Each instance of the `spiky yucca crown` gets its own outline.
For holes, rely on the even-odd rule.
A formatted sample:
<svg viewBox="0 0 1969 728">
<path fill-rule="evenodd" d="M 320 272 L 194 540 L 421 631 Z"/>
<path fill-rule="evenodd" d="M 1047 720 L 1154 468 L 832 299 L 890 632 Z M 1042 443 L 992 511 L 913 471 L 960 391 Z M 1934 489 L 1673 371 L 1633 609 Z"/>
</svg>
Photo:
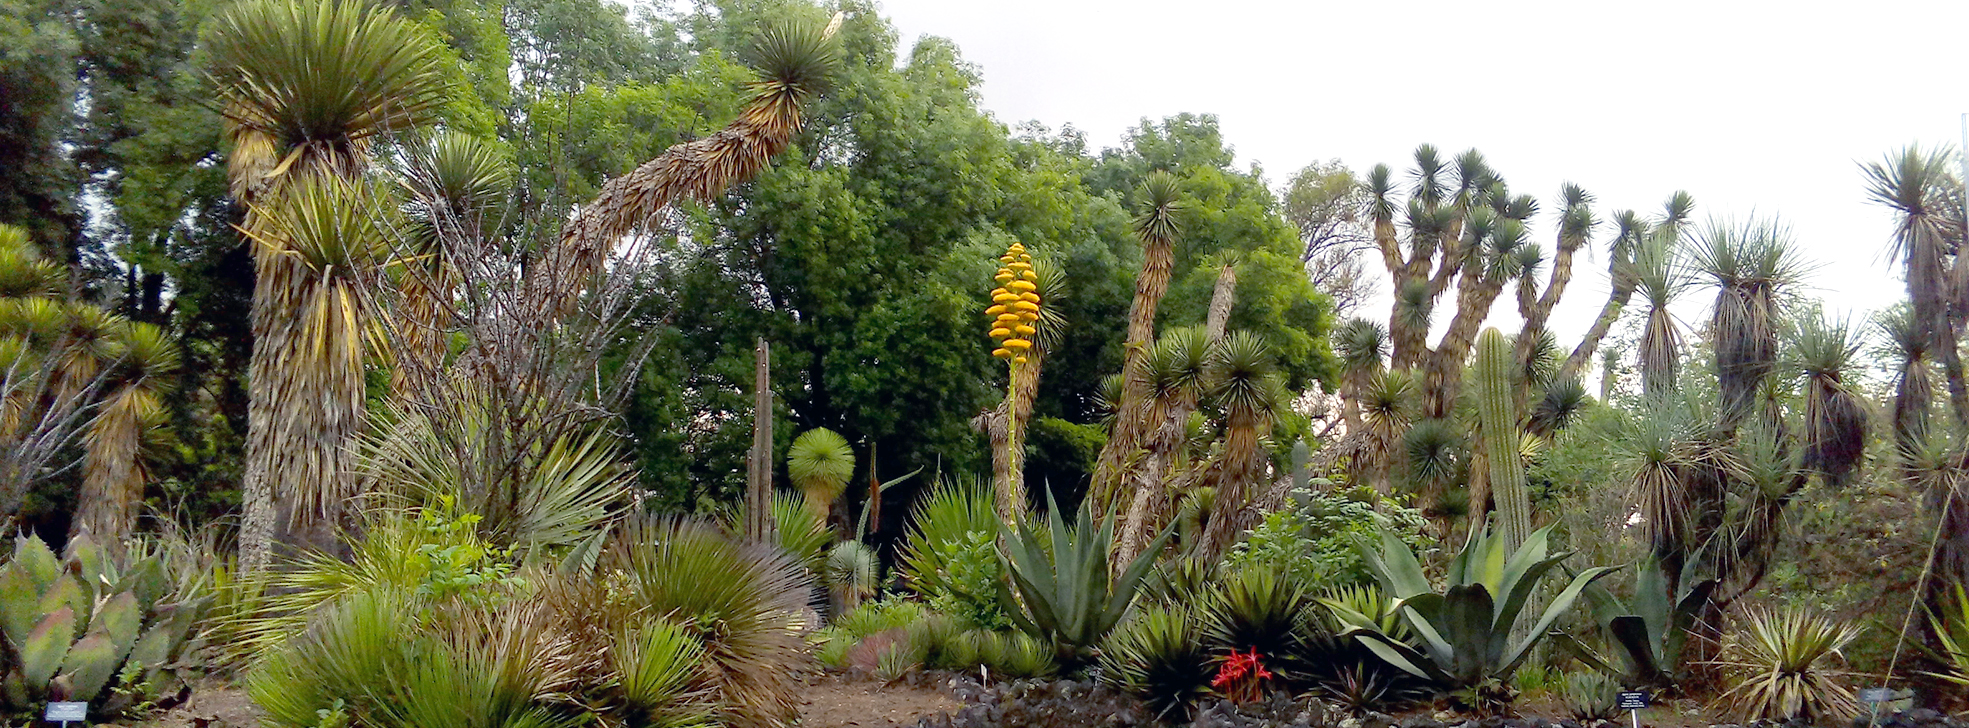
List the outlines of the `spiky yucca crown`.
<svg viewBox="0 0 1969 728">
<path fill-rule="evenodd" d="M 815 428 L 804 433 L 795 440 L 788 453 L 787 460 L 788 475 L 800 489 L 823 502 L 830 502 L 839 495 L 852 475 L 855 463 L 853 453 L 846 439 L 834 431 L 826 428 Z"/>
<path fill-rule="evenodd" d="M 362 146 L 368 139 L 432 123 L 452 93 L 442 42 L 423 26 L 364 0 L 250 0 L 232 6 L 215 19 L 205 43 L 222 110 L 235 144 L 231 162 L 236 184 L 251 187 L 287 171 L 322 166 L 345 166 L 354 160 L 347 145 Z"/>
<path fill-rule="evenodd" d="M 1028 361 L 1028 353 L 1033 345 L 1032 337 L 1037 331 L 1034 325 L 1040 318 L 1041 298 L 1037 292 L 1039 277 L 1033 268 L 1033 258 L 1022 244 L 1014 242 L 1000 259 L 1002 265 L 995 277 L 1000 286 L 992 291 L 993 303 L 984 313 L 995 318 L 988 334 L 997 344 L 992 356 L 1007 360 L 1015 367 Z"/>
</svg>

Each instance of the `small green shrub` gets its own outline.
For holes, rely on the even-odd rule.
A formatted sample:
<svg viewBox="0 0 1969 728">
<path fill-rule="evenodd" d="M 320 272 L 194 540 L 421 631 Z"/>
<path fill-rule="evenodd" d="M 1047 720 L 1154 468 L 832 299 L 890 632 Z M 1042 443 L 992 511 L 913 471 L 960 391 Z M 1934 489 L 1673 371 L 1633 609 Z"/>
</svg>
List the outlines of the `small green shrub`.
<svg viewBox="0 0 1969 728">
<path fill-rule="evenodd" d="M 959 540 L 934 546 L 944 566 L 942 577 L 931 586 L 924 595 L 935 610 L 950 616 L 973 628 L 997 630 L 1013 626 L 996 596 L 997 583 L 1005 577 L 1003 567 L 997 556 L 993 531 L 973 531 L 967 533 Z"/>
<path fill-rule="evenodd" d="M 1423 531 L 1427 521 L 1420 510 L 1408 507 L 1401 499 L 1384 497 L 1367 487 L 1337 488 L 1331 491 L 1297 487 L 1292 493 L 1292 507 L 1272 512 L 1252 531 L 1249 537 L 1226 555 L 1227 564 L 1238 569 L 1260 564 L 1290 570 L 1300 582 L 1314 589 L 1372 583 L 1373 576 L 1354 544 L 1363 539 L 1375 540 L 1382 531 L 1396 534 L 1413 549 L 1428 549 L 1431 545 Z"/>
</svg>

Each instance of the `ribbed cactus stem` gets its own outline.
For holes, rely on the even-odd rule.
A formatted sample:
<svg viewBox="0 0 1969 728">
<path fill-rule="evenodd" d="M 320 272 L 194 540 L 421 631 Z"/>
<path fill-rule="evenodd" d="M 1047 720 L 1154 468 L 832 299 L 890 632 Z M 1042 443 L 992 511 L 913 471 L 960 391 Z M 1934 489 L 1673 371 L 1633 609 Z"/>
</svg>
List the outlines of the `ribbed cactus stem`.
<svg viewBox="0 0 1969 728">
<path fill-rule="evenodd" d="M 1530 507 L 1525 475 L 1520 455 L 1521 431 L 1520 419 L 1513 405 L 1512 392 L 1513 347 L 1510 341 L 1495 328 L 1486 328 L 1478 339 L 1475 366 L 1469 374 L 1476 393 L 1481 434 L 1491 492 L 1497 504 L 1499 533 L 1505 540 L 1507 553 L 1514 552 L 1530 533 Z"/>
<path fill-rule="evenodd" d="M 1310 489 L 1311 473 L 1309 464 L 1310 456 L 1310 448 L 1302 436 L 1294 444 L 1291 451 L 1292 475 L 1295 494 L 1306 493 Z"/>
</svg>

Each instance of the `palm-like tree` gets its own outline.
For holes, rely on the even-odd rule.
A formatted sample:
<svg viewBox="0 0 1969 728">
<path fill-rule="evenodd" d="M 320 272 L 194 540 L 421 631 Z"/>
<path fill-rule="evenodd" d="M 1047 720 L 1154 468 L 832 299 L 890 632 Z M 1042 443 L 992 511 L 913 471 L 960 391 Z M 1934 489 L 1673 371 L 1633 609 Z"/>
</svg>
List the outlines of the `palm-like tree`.
<svg viewBox="0 0 1969 728">
<path fill-rule="evenodd" d="M 1863 457 L 1868 424 L 1867 405 L 1849 381 L 1854 360 L 1862 346 L 1858 332 L 1843 322 L 1829 322 L 1812 315 L 1800 321 L 1792 341 L 1792 362 L 1803 379 L 1804 402 L 1802 467 L 1819 475 L 1824 482 L 1836 486 L 1846 484 Z"/>
<path fill-rule="evenodd" d="M 332 209 L 339 204 L 379 202 L 372 193 L 357 193 L 348 183 L 369 164 L 369 150 L 378 139 L 433 123 L 451 90 L 441 42 L 422 26 L 361 0 L 245 0 L 217 16 L 206 44 L 232 149 L 228 159 L 233 194 L 249 206 L 244 229 L 253 239 L 257 274 L 253 313 L 256 344 L 250 366 L 250 398 L 241 549 L 243 566 L 251 570 L 265 566 L 277 531 L 285 530 L 316 545 L 326 545 L 348 491 L 346 452 L 363 419 L 363 376 L 372 313 L 361 301 L 360 283 L 377 268 L 377 236 L 367 217 L 388 204 L 353 212 Z"/>
<path fill-rule="evenodd" d="M 1274 415 L 1287 399 L 1270 346 L 1261 338 L 1248 332 L 1237 332 L 1227 336 L 1212 348 L 1208 366 L 1209 395 L 1224 412 L 1225 432 L 1221 460 L 1214 479 L 1215 505 L 1204 539 L 1203 553 L 1207 561 L 1214 561 L 1251 525 L 1253 497 L 1259 484 L 1267 477 L 1269 457 L 1262 443 L 1271 432 Z"/>
<path fill-rule="evenodd" d="M 1168 518 L 1178 474 L 1186 471 L 1191 419 L 1208 382 L 1212 342 L 1207 332 L 1192 327 L 1167 332 L 1158 340 L 1149 363 L 1152 397 L 1148 417 L 1154 428 L 1148 435 L 1147 449 L 1140 467 L 1133 471 L 1133 489 L 1116 539 L 1121 548 L 1113 563 L 1129 564 Z"/>
<path fill-rule="evenodd" d="M 1927 439 L 1928 423 L 1933 401 L 1934 385 L 1928 354 L 1929 339 L 1924 328 L 1917 323 L 1910 307 L 1903 303 L 1880 313 L 1875 322 L 1886 341 L 1885 353 L 1895 364 L 1891 425 L 1897 449 L 1904 460 L 1918 450 Z"/>
<path fill-rule="evenodd" d="M 148 478 L 142 459 L 146 436 L 164 423 L 166 413 L 159 397 L 179 365 L 177 349 L 156 326 L 120 320 L 118 327 L 119 350 L 103 401 L 83 437 L 85 451 L 83 485 L 71 534 L 89 532 L 98 543 L 119 544 L 133 532 L 137 508 Z"/>
<path fill-rule="evenodd" d="M 1711 224 L 1694 250 L 1695 267 L 1718 288 L 1709 329 L 1714 340 L 1719 393 L 1719 423 L 1725 431 L 1733 429 L 1752 413 L 1758 390 L 1777 366 L 1779 349 L 1777 296 L 1779 289 L 1797 282 L 1805 269 L 1783 228 L 1770 221 L 1752 221 L 1739 225 Z"/>
<path fill-rule="evenodd" d="M 1124 353 L 1121 396 L 1117 405 L 1114 428 L 1098 459 L 1092 483 L 1098 503 L 1112 503 L 1118 496 L 1131 462 L 1136 460 L 1150 425 L 1147 418 L 1151 384 L 1147 375 L 1154 344 L 1154 324 L 1158 305 L 1166 294 L 1174 263 L 1174 242 L 1180 231 L 1179 216 L 1183 208 L 1178 180 L 1169 172 L 1158 170 L 1149 175 L 1141 187 L 1142 206 L 1134 219 L 1134 229 L 1143 246 L 1143 260 L 1129 314 Z"/>
<path fill-rule="evenodd" d="M 835 431 L 825 428 L 815 428 L 804 433 L 794 440 L 789 449 L 786 463 L 789 478 L 804 495 L 807 509 L 814 520 L 824 523 L 834 501 L 840 497 L 855 469 L 855 457 L 847 440 Z"/>
<path fill-rule="evenodd" d="M 1672 238 L 1654 236 L 1634 247 L 1631 257 L 1631 276 L 1648 306 L 1647 315 L 1639 345 L 1639 358 L 1644 394 L 1653 397 L 1661 396 L 1674 388 L 1678 371 L 1682 337 L 1669 306 L 1691 283 Z"/>
<path fill-rule="evenodd" d="M 400 176 L 410 195 L 408 229 L 393 269 L 402 298 L 398 312 L 388 320 L 397 367 L 393 371 L 393 390 L 404 394 L 411 379 L 436 375 L 444 360 L 453 299 L 461 282 L 459 266 L 477 263 L 455 259 L 468 252 L 453 249 L 460 240 L 477 240 L 496 232 L 503 223 L 516 173 L 510 159 L 497 146 L 479 137 L 447 130 L 408 149 L 409 160 Z"/>
<path fill-rule="evenodd" d="M 289 181 L 279 195 L 255 207 L 256 223 L 247 229 L 258 262 L 253 314 L 255 345 L 249 371 L 251 401 L 246 479 L 248 508 L 242 532 L 242 559 L 263 566 L 277 534 L 279 542 L 320 547 L 333 545 L 344 501 L 355 494 L 351 451 L 365 423 L 366 366 L 380 338 L 378 313 L 371 293 L 379 283 L 387 253 L 386 218 L 394 206 L 383 191 L 370 184 L 324 175 Z"/>
<path fill-rule="evenodd" d="M 1631 211 L 1619 211 L 1614 217 L 1618 232 L 1611 244 L 1609 274 L 1613 284 L 1612 291 L 1601 312 L 1561 368 L 1561 377 L 1578 377 L 1630 300 L 1639 283 L 1634 270 L 1632 256 L 1637 247 L 1652 236 L 1664 239 L 1670 245 L 1675 244 L 1694 207 L 1693 197 L 1684 191 L 1677 191 L 1666 201 L 1661 218 L 1652 224 Z"/>
<path fill-rule="evenodd" d="M 1869 197 L 1892 210 L 1898 218 L 1888 254 L 1902 264 L 1914 329 L 1924 340 L 1924 350 L 1940 357 L 1957 425 L 1969 425 L 1969 384 L 1965 384 L 1963 365 L 1958 352 L 1957 328 L 1965 317 L 1950 293 L 1958 273 L 1951 261 L 1951 250 L 1961 243 L 1963 213 L 1962 182 L 1950 174 L 1953 154 L 1945 148 L 1925 150 L 1913 145 L 1883 160 L 1862 165 L 1869 182 Z"/>
<path fill-rule="evenodd" d="M 1389 338 L 1387 328 L 1369 319 L 1355 318 L 1342 325 L 1332 336 L 1332 346 L 1341 363 L 1342 375 L 1343 419 L 1350 434 L 1360 433 L 1362 427 L 1360 397 L 1374 376 L 1382 370 L 1389 348 Z"/>
</svg>

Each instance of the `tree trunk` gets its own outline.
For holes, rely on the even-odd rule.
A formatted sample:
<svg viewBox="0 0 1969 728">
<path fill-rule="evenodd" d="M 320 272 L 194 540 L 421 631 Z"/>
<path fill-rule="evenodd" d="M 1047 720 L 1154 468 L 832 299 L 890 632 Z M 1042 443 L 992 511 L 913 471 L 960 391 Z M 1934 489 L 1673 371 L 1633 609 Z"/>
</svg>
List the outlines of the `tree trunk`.
<svg viewBox="0 0 1969 728">
<path fill-rule="evenodd" d="M 771 541 L 774 537 L 774 523 L 772 514 L 773 432 L 773 410 L 770 371 L 770 347 L 764 338 L 758 338 L 755 345 L 755 383 L 753 442 L 748 458 L 746 504 L 748 517 L 746 531 L 747 538 L 759 541 Z"/>
<path fill-rule="evenodd" d="M 1610 266 L 1613 281 L 1612 290 L 1599 315 L 1563 365 L 1559 377 L 1564 378 L 1578 377 L 1586 364 L 1594 355 L 1600 343 L 1616 322 L 1635 291 L 1638 281 L 1629 269 L 1629 261 L 1623 257 L 1615 260 Z"/>
<path fill-rule="evenodd" d="M 1154 343 L 1154 327 L 1157 308 L 1166 291 L 1173 268 L 1173 244 L 1169 241 L 1146 240 L 1144 247 L 1143 269 L 1137 279 L 1136 291 L 1130 310 L 1124 357 L 1122 394 L 1109 440 L 1103 448 L 1090 487 L 1097 508 L 1106 508 L 1118 498 L 1131 466 L 1137 459 L 1146 428 L 1150 384 L 1147 373 L 1149 355 Z"/>
<path fill-rule="evenodd" d="M 92 424 L 85 438 L 86 451 L 83 484 L 76 513 L 70 528 L 70 537 L 87 532 L 95 542 L 120 553 L 122 544 L 133 532 L 137 505 L 142 499 L 144 474 L 137 458 L 145 423 L 139 413 L 129 410 L 138 404 L 131 399 L 135 395 L 126 389 L 115 395 Z"/>
<path fill-rule="evenodd" d="M 1222 268 L 1215 284 L 1207 315 L 1206 332 L 1209 339 L 1214 342 L 1222 337 L 1228 323 L 1228 318 L 1235 304 L 1235 291 L 1237 283 L 1237 270 L 1234 264 L 1226 264 Z"/>
<path fill-rule="evenodd" d="M 991 442 L 995 509 L 1000 521 L 1009 526 L 1016 525 L 1017 519 L 1025 513 L 1028 498 L 1023 475 L 1025 433 L 1029 425 L 1046 355 L 1044 348 L 1036 346 L 1029 350 L 1028 361 L 1012 370 L 1006 399 L 984 415 L 986 431 Z"/>
</svg>

